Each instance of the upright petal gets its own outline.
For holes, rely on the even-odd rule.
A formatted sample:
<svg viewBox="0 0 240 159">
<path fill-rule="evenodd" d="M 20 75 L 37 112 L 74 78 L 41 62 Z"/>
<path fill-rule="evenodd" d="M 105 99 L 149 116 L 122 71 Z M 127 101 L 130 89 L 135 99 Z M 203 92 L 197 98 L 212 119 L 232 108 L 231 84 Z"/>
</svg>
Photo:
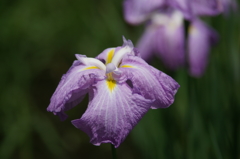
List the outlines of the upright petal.
<svg viewBox="0 0 240 159">
<path fill-rule="evenodd" d="M 204 72 L 208 62 L 208 57 L 211 45 L 212 45 L 217 42 L 217 34 L 216 32 L 201 21 L 198 18 L 191 23 L 189 31 L 188 43 L 189 65 L 189 71 L 191 75 L 197 77 L 201 76 Z"/>
<path fill-rule="evenodd" d="M 165 2 L 165 0 L 125 0 L 124 3 L 124 16 L 126 21 L 131 24 L 136 25 L 141 23 L 148 19 L 151 13 L 156 10 L 164 6 Z"/>
<path fill-rule="evenodd" d="M 107 64 L 112 63 L 118 66 L 121 59 L 125 54 L 129 54 L 138 56 L 138 53 L 134 48 L 133 44 L 131 40 L 126 40 L 124 36 L 123 37 L 123 45 L 115 48 L 110 48 L 106 49 L 95 58 L 98 59 L 102 61 L 107 65 Z"/>
<path fill-rule="evenodd" d="M 176 93 L 179 87 L 178 83 L 173 79 L 164 73 L 148 65 L 145 61 L 138 57 L 134 56 L 126 56 L 122 61 L 122 63 L 119 69 L 131 82 L 133 87 L 133 91 L 134 93 L 138 93 L 145 97 L 146 99 L 155 100 L 151 107 L 152 108 L 154 109 L 159 108 L 165 108 L 171 105 L 174 101 L 174 96 Z"/>
<path fill-rule="evenodd" d="M 61 120 L 65 120 L 67 117 L 64 112 L 79 104 L 84 97 L 84 95 L 88 92 L 88 88 L 95 83 L 100 80 L 104 79 L 104 71 L 99 69 L 95 66 L 88 66 L 84 65 L 79 61 L 74 61 L 74 62 L 72 66 L 65 75 L 63 75 L 61 80 L 51 99 L 50 105 L 48 106 L 47 110 L 54 113 L 54 114 L 59 116 Z"/>
<path fill-rule="evenodd" d="M 80 129 L 86 133 L 91 138 L 90 142 L 93 144 L 98 146 L 102 143 L 111 143 L 117 148 L 124 140 L 129 133 L 138 122 L 149 109 L 152 101 L 148 100 L 137 94 L 132 94 L 131 88 L 126 84 L 120 85 L 116 85 L 114 89 L 110 91 L 105 81 L 101 81 L 96 84 L 96 88 L 90 91 L 89 95 L 90 99 L 90 102 L 86 111 L 80 119 L 74 120 L 73 119 L 72 123 L 76 128 Z"/>
</svg>

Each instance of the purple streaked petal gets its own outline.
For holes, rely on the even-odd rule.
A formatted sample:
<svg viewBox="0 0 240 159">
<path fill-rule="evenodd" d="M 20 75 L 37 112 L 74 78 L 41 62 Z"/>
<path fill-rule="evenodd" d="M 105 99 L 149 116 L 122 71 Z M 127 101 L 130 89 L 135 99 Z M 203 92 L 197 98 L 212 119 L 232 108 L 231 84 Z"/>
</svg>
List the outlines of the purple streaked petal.
<svg viewBox="0 0 240 159">
<path fill-rule="evenodd" d="M 101 81 L 96 84 L 96 88 L 90 91 L 89 94 L 90 101 L 87 109 L 80 119 L 74 120 L 73 119 L 72 123 L 75 127 L 87 133 L 91 140 L 89 141 L 93 144 L 98 146 L 102 143 L 109 143 L 113 144 L 117 148 L 121 144 L 129 133 L 144 115 L 150 108 L 152 101 L 148 100 L 137 94 L 132 94 L 131 88 L 126 84 L 121 85 L 117 85 L 111 93 L 106 86 L 106 81 Z"/>
<path fill-rule="evenodd" d="M 164 6 L 166 2 L 164 1 L 166 0 L 125 0 L 123 6 L 124 4 L 124 16 L 126 21 L 131 24 L 136 25 L 141 23 L 147 20 L 152 12 Z"/>
<path fill-rule="evenodd" d="M 171 105 L 174 101 L 174 96 L 179 88 L 179 84 L 174 80 L 170 77 L 162 72 L 148 65 L 145 61 L 138 57 L 134 56 L 128 56 L 123 59 L 121 65 L 119 69 L 120 70 L 124 73 L 127 78 L 127 79 L 131 80 L 133 87 L 133 91 L 134 93 L 138 93 L 145 97 L 147 99 L 155 100 L 155 101 L 151 107 L 152 108 L 154 109 L 159 108 L 165 108 Z"/>
<path fill-rule="evenodd" d="M 72 108 L 81 102 L 85 95 L 88 91 L 88 88 L 93 84 L 100 80 L 104 80 L 104 71 L 99 69 L 85 69 L 90 67 L 82 64 L 78 61 L 74 61 L 73 65 L 71 67 L 65 75 L 63 75 L 61 80 L 51 99 L 50 104 L 47 109 L 49 111 L 54 113 L 54 114 L 59 116 L 61 120 L 65 120 L 67 117 L 64 112 Z"/>
<path fill-rule="evenodd" d="M 191 23 L 188 40 L 189 62 L 189 71 L 192 76 L 199 77 L 203 74 L 206 68 L 208 61 L 208 57 L 211 45 L 212 45 L 217 42 L 218 37 L 216 32 L 201 21 L 197 19 Z"/>
</svg>

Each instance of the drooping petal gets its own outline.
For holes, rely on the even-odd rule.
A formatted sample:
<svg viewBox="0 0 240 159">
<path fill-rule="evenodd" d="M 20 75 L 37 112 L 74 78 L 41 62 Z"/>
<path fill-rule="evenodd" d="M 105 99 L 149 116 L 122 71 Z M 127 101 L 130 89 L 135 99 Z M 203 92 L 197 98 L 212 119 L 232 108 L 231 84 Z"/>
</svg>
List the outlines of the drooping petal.
<svg viewBox="0 0 240 159">
<path fill-rule="evenodd" d="M 154 109 L 159 108 L 165 108 L 171 105 L 174 101 L 174 96 L 179 88 L 179 84 L 173 79 L 169 76 L 162 72 L 148 65 L 145 61 L 138 57 L 134 56 L 125 56 L 127 57 L 123 58 L 122 63 L 119 69 L 119 70 L 123 72 L 126 77 L 132 82 L 133 87 L 133 91 L 134 93 L 138 93 L 145 97 L 147 99 L 155 100 L 151 107 L 152 108 Z"/>
<path fill-rule="evenodd" d="M 184 33 L 183 16 L 180 12 L 176 11 L 174 12 L 173 12 L 167 23 L 161 27 L 159 27 L 156 31 L 156 35 L 154 40 L 156 43 L 156 49 L 158 53 L 157 55 L 161 58 L 163 63 L 169 68 L 173 70 L 175 70 L 180 67 L 184 65 L 185 59 L 185 38 Z"/>
<path fill-rule="evenodd" d="M 148 19 L 151 13 L 156 10 L 164 6 L 166 2 L 164 1 L 166 0 L 125 0 L 124 3 L 124 17 L 127 22 L 131 24 L 136 25 L 141 23 Z"/>
<path fill-rule="evenodd" d="M 84 65 L 79 61 L 74 61 L 73 65 L 72 66 L 65 75 L 63 75 L 61 80 L 51 99 L 50 105 L 48 106 L 47 110 L 54 113 L 54 114 L 59 116 L 61 120 L 65 120 L 67 117 L 64 112 L 79 104 L 84 97 L 87 92 L 89 87 L 98 81 L 104 79 L 104 71 L 100 69 L 95 66 L 88 66 Z"/>
<path fill-rule="evenodd" d="M 197 19 L 191 23 L 189 31 L 188 43 L 189 65 L 189 71 L 191 75 L 197 77 L 201 76 L 204 72 L 208 62 L 208 57 L 211 45 L 212 45 L 217 42 L 217 34 L 216 32 L 201 21 Z"/>
<path fill-rule="evenodd" d="M 73 119 L 72 123 L 76 128 L 80 129 L 86 133 L 91 138 L 90 142 L 93 144 L 98 146 L 102 143 L 111 143 L 117 148 L 124 140 L 129 133 L 138 122 L 149 109 L 152 101 L 148 100 L 137 94 L 132 94 L 131 88 L 127 84 L 119 85 L 119 84 L 114 87 L 113 90 L 109 90 L 109 89 L 106 83 L 108 81 L 101 81 L 96 84 L 96 88 L 90 91 L 89 95 L 90 101 L 87 109 L 80 119 L 74 120 Z"/>
</svg>

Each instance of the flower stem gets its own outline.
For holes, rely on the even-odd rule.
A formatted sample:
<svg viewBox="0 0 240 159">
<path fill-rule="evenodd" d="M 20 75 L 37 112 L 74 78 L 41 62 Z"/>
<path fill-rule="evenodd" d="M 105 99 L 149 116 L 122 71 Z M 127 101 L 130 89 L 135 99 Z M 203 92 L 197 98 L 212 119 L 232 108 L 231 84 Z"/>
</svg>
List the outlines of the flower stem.
<svg viewBox="0 0 240 159">
<path fill-rule="evenodd" d="M 116 148 L 115 149 L 113 144 L 111 144 L 112 156 L 113 159 L 117 159 Z"/>
</svg>

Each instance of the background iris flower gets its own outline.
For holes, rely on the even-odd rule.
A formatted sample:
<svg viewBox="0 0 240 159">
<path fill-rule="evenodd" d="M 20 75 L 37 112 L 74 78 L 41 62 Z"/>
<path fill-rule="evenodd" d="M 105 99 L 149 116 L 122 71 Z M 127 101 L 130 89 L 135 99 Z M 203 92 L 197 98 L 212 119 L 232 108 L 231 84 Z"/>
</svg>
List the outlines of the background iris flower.
<svg viewBox="0 0 240 159">
<path fill-rule="evenodd" d="M 142 53 L 142 57 L 146 60 L 149 60 L 155 52 L 156 54 L 168 68 L 175 70 L 183 66 L 189 66 L 189 72 L 192 76 L 199 77 L 204 73 L 208 60 L 208 56 L 211 46 L 217 42 L 218 37 L 215 31 L 200 20 L 199 16 L 213 16 L 223 12 L 229 3 L 218 0 L 171 0 L 167 1 L 159 0 L 160 1 L 152 0 L 148 1 L 126 0 L 124 2 L 124 12 L 125 20 L 129 23 L 135 25 L 139 24 L 143 22 L 147 22 L 145 30 L 137 45 Z M 184 25 L 184 19 L 189 21 L 189 26 Z M 187 34 L 185 34 L 185 29 L 187 27 L 189 28 Z"/>
<path fill-rule="evenodd" d="M 105 50 L 95 58 L 89 58 L 77 54 L 76 56 L 78 60 L 74 62 L 72 66 L 62 78 L 56 90 L 51 99 L 51 102 L 47 110 L 59 116 L 61 120 L 65 120 L 67 117 L 64 112 L 79 104 L 86 94 L 89 93 L 89 104 L 87 109 L 80 119 L 73 120 L 71 124 L 88 134 L 91 139 L 91 143 L 95 145 L 99 145 L 102 143 L 111 143 L 117 148 L 124 140 L 128 134 L 150 108 L 155 109 L 169 107 L 174 101 L 174 97 L 179 87 L 178 83 L 169 76 L 147 64 L 139 55 L 138 51 L 133 46 L 132 42 L 124 39 L 124 43 L 122 47 L 110 48 Z"/>
</svg>

